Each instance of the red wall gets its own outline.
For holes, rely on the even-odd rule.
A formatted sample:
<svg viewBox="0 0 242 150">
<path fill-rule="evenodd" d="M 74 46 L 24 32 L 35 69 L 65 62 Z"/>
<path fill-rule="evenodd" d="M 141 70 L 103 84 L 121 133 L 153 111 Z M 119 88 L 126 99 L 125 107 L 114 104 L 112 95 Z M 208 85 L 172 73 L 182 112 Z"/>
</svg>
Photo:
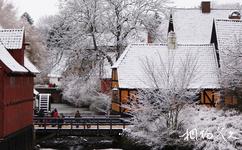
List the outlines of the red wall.
<svg viewBox="0 0 242 150">
<path fill-rule="evenodd" d="M 2 88 L 0 92 L 2 95 L 2 99 L 1 97 L 0 103 L 3 103 L 4 107 L 0 109 L 2 124 L 2 128 L 0 132 L 0 137 L 4 137 L 21 129 L 32 124 L 33 98 L 33 76 L 27 75 L 28 74 L 22 75 L 8 75 L 4 73 L 4 74 L 0 75 L 2 76 L 2 80 L 1 84 L 3 88 Z"/>
<path fill-rule="evenodd" d="M 0 65 L 0 138 L 3 137 L 3 99 L 2 95 L 3 97 L 3 91 L 2 93 L 3 89 L 3 68 L 1 68 L 1 63 Z"/>
<path fill-rule="evenodd" d="M 33 107 L 33 77 L 35 77 L 30 74 L 8 74 L 12 72 L 0 61 L 0 139 L 5 137 L 28 126 L 32 125 Z M 24 66 L 24 46 L 23 44 L 22 49 L 8 50 L 9 52 L 18 63 Z"/>
<path fill-rule="evenodd" d="M 101 92 L 106 94 L 111 93 L 111 89 L 112 79 L 101 79 Z"/>
<path fill-rule="evenodd" d="M 19 64 L 24 65 L 24 50 L 22 49 L 18 49 L 16 50 L 8 50 L 8 52 L 14 57 L 12 58 L 16 58 L 15 59 Z"/>
</svg>

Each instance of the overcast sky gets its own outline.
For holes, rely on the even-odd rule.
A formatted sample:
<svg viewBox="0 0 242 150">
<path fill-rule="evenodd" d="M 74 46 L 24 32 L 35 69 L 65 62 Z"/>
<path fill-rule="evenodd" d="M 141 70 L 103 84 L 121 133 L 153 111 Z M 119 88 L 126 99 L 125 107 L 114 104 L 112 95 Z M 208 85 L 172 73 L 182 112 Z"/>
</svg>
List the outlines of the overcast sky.
<svg viewBox="0 0 242 150">
<path fill-rule="evenodd" d="M 58 12 L 58 0 L 8 0 L 14 4 L 14 5 L 18 10 L 18 14 L 20 15 L 24 13 L 24 12 L 28 12 L 35 22 L 37 22 L 39 18 L 43 16 L 50 15 L 54 14 Z M 192 7 L 196 7 L 200 5 L 201 1 L 202 0 L 173 0 L 175 5 L 178 7 L 187 7 L 185 8 Z M 231 3 L 238 3 L 238 2 L 242 4 L 242 0 L 212 0 L 215 1 L 215 2 L 220 4 Z"/>
<path fill-rule="evenodd" d="M 17 9 L 19 15 L 21 15 L 25 12 L 28 12 L 32 18 L 33 18 L 35 22 L 37 22 L 39 18 L 44 16 L 51 15 L 52 15 L 58 12 L 58 0 L 9 0 Z"/>
</svg>

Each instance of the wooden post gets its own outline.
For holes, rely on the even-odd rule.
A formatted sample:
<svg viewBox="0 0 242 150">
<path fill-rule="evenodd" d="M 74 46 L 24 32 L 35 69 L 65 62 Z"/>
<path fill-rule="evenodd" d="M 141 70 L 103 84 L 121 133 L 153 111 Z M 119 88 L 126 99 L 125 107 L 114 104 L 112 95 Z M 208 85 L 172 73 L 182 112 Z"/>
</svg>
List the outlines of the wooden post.
<svg viewBox="0 0 242 150">
<path fill-rule="evenodd" d="M 99 120 L 97 120 L 97 128 L 99 131 Z"/>
<path fill-rule="evenodd" d="M 73 119 L 71 119 L 71 135 L 73 132 Z"/>
<path fill-rule="evenodd" d="M 83 124 L 84 130 L 86 129 L 85 125 L 86 127 L 85 123 L 86 125 L 86 120 L 84 120 Z"/>
<path fill-rule="evenodd" d="M 110 129 L 112 129 L 112 119 L 110 119 Z"/>
<path fill-rule="evenodd" d="M 44 118 L 44 128 L 46 131 L 46 118 Z"/>
<path fill-rule="evenodd" d="M 98 137 L 100 133 L 99 130 L 99 120 L 97 120 L 97 133 Z"/>
</svg>

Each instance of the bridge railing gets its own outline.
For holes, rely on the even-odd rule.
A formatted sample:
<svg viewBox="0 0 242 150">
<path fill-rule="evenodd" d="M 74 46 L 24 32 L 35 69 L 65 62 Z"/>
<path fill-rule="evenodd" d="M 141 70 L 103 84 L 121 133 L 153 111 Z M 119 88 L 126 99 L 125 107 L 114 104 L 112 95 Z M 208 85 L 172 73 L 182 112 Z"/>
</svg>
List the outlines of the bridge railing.
<svg viewBox="0 0 242 150">
<path fill-rule="evenodd" d="M 70 117 L 61 118 L 45 117 L 34 117 L 34 125 L 36 125 L 42 128 L 43 129 L 60 129 L 65 127 L 65 129 L 88 129 L 94 128 L 96 129 L 100 129 L 100 127 L 105 126 L 109 128 L 109 129 L 113 129 L 114 126 L 122 126 L 123 129 L 125 129 L 127 125 L 131 125 L 129 121 L 118 118 L 113 118 L 99 117 L 93 116 L 91 117 L 82 117 L 78 118 Z"/>
</svg>

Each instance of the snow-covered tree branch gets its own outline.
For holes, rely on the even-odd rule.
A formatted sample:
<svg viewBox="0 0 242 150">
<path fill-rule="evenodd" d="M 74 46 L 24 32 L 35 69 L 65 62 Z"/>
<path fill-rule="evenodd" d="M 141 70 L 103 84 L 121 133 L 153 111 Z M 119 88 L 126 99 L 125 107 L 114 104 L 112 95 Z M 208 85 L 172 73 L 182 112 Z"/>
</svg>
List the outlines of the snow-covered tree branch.
<svg viewBox="0 0 242 150">
<path fill-rule="evenodd" d="M 222 87 L 225 89 L 225 94 L 230 95 L 231 97 L 231 95 L 235 96 L 238 101 L 238 102 L 242 107 L 241 103 L 242 97 L 241 93 L 242 89 L 242 47 L 241 42 L 242 44 L 241 38 L 242 40 L 241 35 L 237 36 L 233 36 L 235 37 L 232 39 L 233 44 L 230 44 L 233 46 L 229 46 L 225 47 L 221 50 L 220 49 L 221 65 L 221 74 L 220 79 Z"/>
</svg>

